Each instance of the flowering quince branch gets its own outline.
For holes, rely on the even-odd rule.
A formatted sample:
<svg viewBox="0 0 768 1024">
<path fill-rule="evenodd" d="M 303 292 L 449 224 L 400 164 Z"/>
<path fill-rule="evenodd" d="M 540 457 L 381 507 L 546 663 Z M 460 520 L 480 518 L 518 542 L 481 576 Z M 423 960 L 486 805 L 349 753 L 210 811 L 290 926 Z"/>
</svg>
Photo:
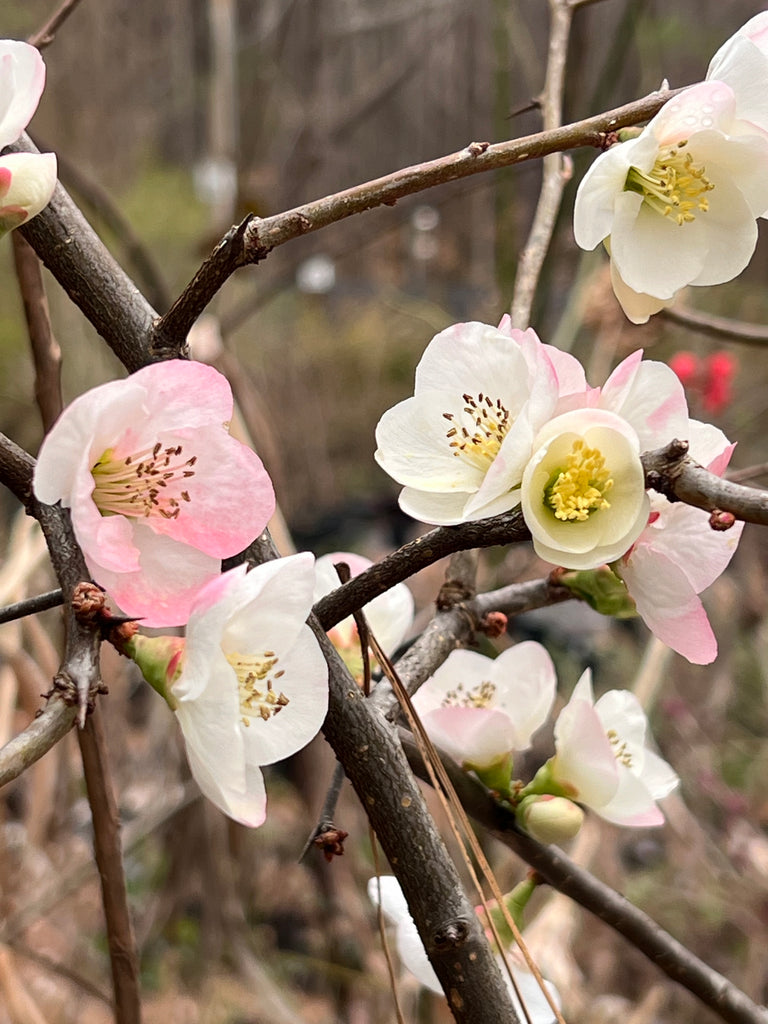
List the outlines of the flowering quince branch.
<svg viewBox="0 0 768 1024">
<path fill-rule="evenodd" d="M 474 819 L 525 861 L 552 887 L 575 901 L 622 935 L 670 978 L 688 990 L 729 1024 L 768 1024 L 768 1011 L 751 1000 L 725 977 L 709 967 L 628 900 L 581 867 L 555 846 L 543 845 L 521 831 L 513 811 L 502 804 L 474 777 L 461 770 L 453 760 L 446 756 L 443 762 L 463 805 Z M 419 777 L 428 782 L 429 778 L 417 746 L 408 732 L 400 729 L 402 742 L 412 768 Z"/>
<path fill-rule="evenodd" d="M 735 341 L 748 345 L 763 347 L 768 344 L 768 327 L 695 311 L 675 306 L 662 309 L 658 315 L 664 319 L 702 335 Z"/>
</svg>

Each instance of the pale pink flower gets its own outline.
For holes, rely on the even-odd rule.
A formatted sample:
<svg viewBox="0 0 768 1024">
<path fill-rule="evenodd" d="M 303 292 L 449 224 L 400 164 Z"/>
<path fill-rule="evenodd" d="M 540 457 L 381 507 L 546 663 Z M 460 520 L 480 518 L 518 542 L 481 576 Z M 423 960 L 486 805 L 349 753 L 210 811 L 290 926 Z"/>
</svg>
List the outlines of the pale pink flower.
<svg viewBox="0 0 768 1024">
<path fill-rule="evenodd" d="M 443 990 L 428 958 L 398 881 L 393 875 L 370 878 L 368 885 L 368 895 L 375 907 L 380 905 L 385 918 L 395 927 L 395 942 L 398 955 L 403 966 L 412 973 L 420 984 L 438 995 L 443 995 Z M 512 969 L 516 985 L 524 1003 L 531 1024 L 554 1024 L 555 1016 L 536 979 L 519 960 L 515 960 Z M 518 998 L 501 957 L 497 956 L 498 966 L 507 983 L 511 1001 L 520 1020 L 526 1019 Z M 550 982 L 544 981 L 556 1005 L 560 1004 L 559 994 Z M 515 957 L 513 950 L 507 952 L 508 962 Z"/>
<path fill-rule="evenodd" d="M 377 427 L 375 458 L 385 471 L 404 487 L 399 500 L 404 512 L 427 523 L 453 524 L 480 519 L 513 509 L 520 501 L 520 484 L 536 432 L 552 414 L 557 398 L 557 378 L 544 347 L 533 330 L 519 331 L 502 324 L 502 329 L 479 323 L 456 324 L 439 333 L 429 344 L 416 370 L 415 395 L 384 413 Z"/>
<path fill-rule="evenodd" d="M 538 556 L 556 565 L 574 569 L 594 569 L 623 555 L 641 533 L 648 519 L 649 507 L 638 436 L 630 423 L 619 414 L 600 408 L 578 408 L 555 417 L 544 426 L 535 439 L 533 454 L 524 472 L 522 484 L 522 510 Z"/>
<path fill-rule="evenodd" d="M 0 149 L 16 141 L 35 112 L 45 84 L 45 65 L 38 51 L 27 43 L 11 40 L 0 40 Z M 35 216 L 49 203 L 56 184 L 57 163 L 54 154 L 24 154 L 0 156 L 0 236 Z"/>
<path fill-rule="evenodd" d="M 0 157 L 0 237 L 4 234 L 37 215 L 48 205 L 56 185 L 57 175 L 57 161 L 54 154 L 35 154 L 19 153 Z"/>
<path fill-rule="evenodd" d="M 718 578 L 728 565 L 738 545 L 744 524 L 738 520 L 728 531 L 715 531 L 710 527 L 708 512 L 680 503 L 671 503 L 655 492 L 651 496 L 651 519 L 633 546 L 614 566 L 634 601 L 638 612 L 654 635 L 694 664 L 709 664 L 717 655 L 717 643 L 704 608 L 698 595 Z M 690 420 L 686 434 L 691 456 L 716 475 L 722 475 L 730 459 L 734 447 L 717 427 Z"/>
<path fill-rule="evenodd" d="M 540 644 L 528 640 L 507 649 L 494 659 L 470 650 L 456 649 L 414 695 L 413 703 L 431 740 L 466 768 L 483 772 L 504 761 L 514 751 L 523 751 L 530 746 L 533 735 L 545 721 L 553 704 L 556 687 L 555 669 L 549 654 Z"/>
<path fill-rule="evenodd" d="M 376 597 L 362 608 L 370 629 L 386 655 L 390 656 L 395 652 L 412 627 L 414 616 L 414 601 L 410 590 L 404 583 L 400 583 Z M 316 581 L 314 595 L 315 602 L 339 587 L 341 583 L 334 566 L 341 562 L 348 564 L 352 578 L 374 565 L 368 558 L 349 552 L 337 552 L 319 557 L 315 565 Z M 362 678 L 363 667 L 359 636 L 353 616 L 349 616 L 328 631 L 328 636 L 355 678 Z"/>
<path fill-rule="evenodd" d="M 619 824 L 638 827 L 662 824 L 665 818 L 655 802 L 672 792 L 679 780 L 670 766 L 646 746 L 647 719 L 636 697 L 628 691 L 610 690 L 595 702 L 592 689 L 591 674 L 588 668 L 579 680 L 570 700 L 555 722 L 555 755 L 536 776 L 539 785 L 534 792 L 548 792 L 548 783 L 559 787 L 563 795 L 586 805 L 606 820 Z"/>
<path fill-rule="evenodd" d="M 264 528 L 275 507 L 272 485 L 257 455 L 227 433 L 234 403 L 228 381 L 214 369 L 199 363 L 175 360 L 150 365 L 129 377 L 93 388 L 68 406 L 42 443 L 34 476 L 34 492 L 38 500 L 71 508 L 73 527 L 91 573 L 126 614 L 140 618 L 146 626 L 167 626 L 185 623 L 199 587 L 220 572 L 220 560 L 241 551 Z"/>
<path fill-rule="evenodd" d="M 311 609 L 314 581 L 313 556 L 304 553 L 260 564 L 247 573 L 245 564 L 214 578 L 200 590 L 191 608 L 185 639 L 136 636 L 124 652 L 138 662 L 148 680 L 164 695 L 179 721 L 192 774 L 205 795 L 230 817 L 248 826 L 262 825 L 266 812 L 266 794 L 260 766 L 283 760 L 307 744 L 320 730 L 328 705 L 327 666 L 315 636 L 305 622 Z"/>
<path fill-rule="evenodd" d="M 714 55 L 707 71 L 706 79 L 723 81 L 733 90 L 736 100 L 736 117 L 748 123 L 742 127 L 745 131 L 768 130 L 768 11 L 763 11 L 746 22 Z"/>
<path fill-rule="evenodd" d="M 749 262 L 757 240 L 756 219 L 765 212 L 768 189 L 768 134 L 743 134 L 743 123 L 737 120 L 737 101 L 733 88 L 721 81 L 710 81 L 694 86 L 668 101 L 637 138 L 614 145 L 596 159 L 580 184 L 574 209 L 574 231 L 577 245 L 592 250 L 602 241 L 610 253 L 613 288 L 629 320 L 640 324 L 673 301 L 678 291 L 688 285 L 713 285 L 735 278 Z"/>
</svg>

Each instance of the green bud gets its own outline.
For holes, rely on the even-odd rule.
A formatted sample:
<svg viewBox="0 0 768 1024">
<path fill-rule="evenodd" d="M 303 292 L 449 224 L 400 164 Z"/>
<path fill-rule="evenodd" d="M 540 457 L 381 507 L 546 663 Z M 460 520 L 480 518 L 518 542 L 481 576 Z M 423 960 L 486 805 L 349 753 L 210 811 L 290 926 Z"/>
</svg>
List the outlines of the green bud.
<svg viewBox="0 0 768 1024">
<path fill-rule="evenodd" d="M 535 795 L 524 798 L 516 809 L 516 818 L 519 825 L 535 839 L 543 843 L 561 843 L 574 837 L 579 831 L 583 822 L 584 814 L 580 807 L 565 797 L 551 795 Z"/>
</svg>

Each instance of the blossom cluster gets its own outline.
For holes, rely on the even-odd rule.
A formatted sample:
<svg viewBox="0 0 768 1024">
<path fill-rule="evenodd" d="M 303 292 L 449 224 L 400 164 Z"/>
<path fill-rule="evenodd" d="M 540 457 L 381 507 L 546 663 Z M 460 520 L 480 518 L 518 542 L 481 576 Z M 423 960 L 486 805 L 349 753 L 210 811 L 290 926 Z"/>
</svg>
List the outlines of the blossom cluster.
<svg viewBox="0 0 768 1024">
<path fill-rule="evenodd" d="M 669 365 L 643 360 L 641 350 L 631 354 L 616 368 L 602 387 L 588 387 L 582 366 L 574 357 L 540 341 L 533 330 L 515 330 L 506 315 L 497 328 L 479 323 L 458 324 L 439 333 L 428 346 L 416 370 L 415 395 L 385 412 L 377 426 L 377 462 L 403 486 L 399 504 L 411 516 L 429 523 L 451 525 L 484 518 L 520 506 L 538 556 L 556 566 L 583 572 L 610 565 L 649 628 L 664 642 L 696 664 L 710 663 L 717 655 L 716 641 L 698 595 L 722 573 L 736 549 L 743 523 L 723 532 L 712 530 L 707 513 L 647 492 L 641 454 L 677 439 L 689 441 L 691 456 L 714 473 L 723 474 L 734 448 L 718 428 L 690 419 L 683 384 Z"/>
<path fill-rule="evenodd" d="M 313 555 L 305 553 L 260 565 L 247 572 L 244 565 L 221 574 L 221 560 L 240 552 L 263 531 L 276 505 L 271 481 L 257 454 L 228 433 L 234 402 L 228 381 L 216 370 L 200 363 L 173 360 L 147 366 L 125 379 L 109 382 L 86 392 L 69 405 L 42 442 L 33 478 L 37 500 L 70 508 L 73 529 L 93 578 L 127 616 L 151 627 L 186 626 L 186 637 L 130 635 L 120 648 L 137 662 L 148 681 L 163 695 L 179 720 L 192 773 L 204 793 L 231 817 L 250 826 L 262 824 L 266 811 L 266 795 L 260 767 L 290 755 L 315 737 L 328 710 L 327 668 L 318 643 L 306 624 L 316 586 Z"/>
<path fill-rule="evenodd" d="M 768 10 L 750 19 L 713 57 L 704 81 L 672 97 L 639 135 L 613 145 L 598 157 L 579 185 L 574 212 L 574 233 L 578 246 L 592 250 L 602 241 L 610 255 L 611 278 L 614 291 L 627 317 L 634 323 L 645 323 L 651 315 L 671 304 L 683 287 L 720 284 L 736 277 L 747 266 L 757 243 L 757 219 L 768 215 Z"/>
<path fill-rule="evenodd" d="M 0 150 L 17 140 L 35 112 L 45 84 L 45 66 L 38 49 L 26 43 L 12 40 L 0 40 Z M 41 212 L 51 199 L 56 184 L 57 164 L 55 154 L 20 153 L 0 156 L 0 237 Z"/>
<path fill-rule="evenodd" d="M 581 827 L 582 815 L 574 801 L 594 810 L 601 817 L 616 824 L 639 827 L 662 824 L 664 816 L 655 804 L 678 784 L 674 771 L 646 745 L 647 720 L 635 695 L 615 689 L 594 700 L 590 669 L 585 671 L 554 725 L 555 753 L 527 785 L 513 780 L 514 755 L 528 749 L 538 731 L 548 719 L 555 701 L 556 683 L 554 666 L 548 653 L 539 643 L 528 641 L 509 648 L 493 659 L 474 651 L 455 650 L 413 697 L 413 703 L 432 741 L 516 807 L 519 822 L 538 838 L 551 842 L 572 837 Z"/>
</svg>

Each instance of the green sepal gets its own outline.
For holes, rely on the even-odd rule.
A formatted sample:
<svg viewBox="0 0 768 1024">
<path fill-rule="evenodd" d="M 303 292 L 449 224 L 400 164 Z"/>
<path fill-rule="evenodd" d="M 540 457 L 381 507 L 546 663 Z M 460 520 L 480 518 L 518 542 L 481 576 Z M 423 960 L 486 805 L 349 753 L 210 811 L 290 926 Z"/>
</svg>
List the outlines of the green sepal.
<svg viewBox="0 0 768 1024">
<path fill-rule="evenodd" d="M 636 617 L 637 613 L 634 601 L 628 593 L 624 583 L 610 567 L 606 566 L 595 570 L 572 571 L 564 573 L 558 577 L 558 582 L 569 589 L 578 597 L 586 602 L 594 609 L 604 615 L 620 619 Z"/>
<path fill-rule="evenodd" d="M 503 797 L 509 798 L 510 793 L 512 773 L 514 768 L 514 758 L 511 752 L 498 761 L 491 765 L 480 768 L 473 765 L 469 762 L 464 762 L 463 767 L 474 772 L 487 788 L 499 794 Z"/>
<path fill-rule="evenodd" d="M 503 897 L 504 906 L 520 932 L 523 930 L 524 914 L 526 907 L 538 884 L 532 877 L 527 877 Z M 506 949 L 515 941 L 513 932 L 507 922 L 504 912 L 495 901 L 488 901 L 488 909 L 497 931 L 502 944 Z"/>
<path fill-rule="evenodd" d="M 167 636 L 147 637 L 137 634 L 124 643 L 121 649 L 123 653 L 138 665 L 145 680 L 164 698 L 173 711 L 178 706 L 178 702 L 174 696 L 171 689 L 173 683 L 181 673 L 185 643 L 184 638 Z"/>
</svg>

